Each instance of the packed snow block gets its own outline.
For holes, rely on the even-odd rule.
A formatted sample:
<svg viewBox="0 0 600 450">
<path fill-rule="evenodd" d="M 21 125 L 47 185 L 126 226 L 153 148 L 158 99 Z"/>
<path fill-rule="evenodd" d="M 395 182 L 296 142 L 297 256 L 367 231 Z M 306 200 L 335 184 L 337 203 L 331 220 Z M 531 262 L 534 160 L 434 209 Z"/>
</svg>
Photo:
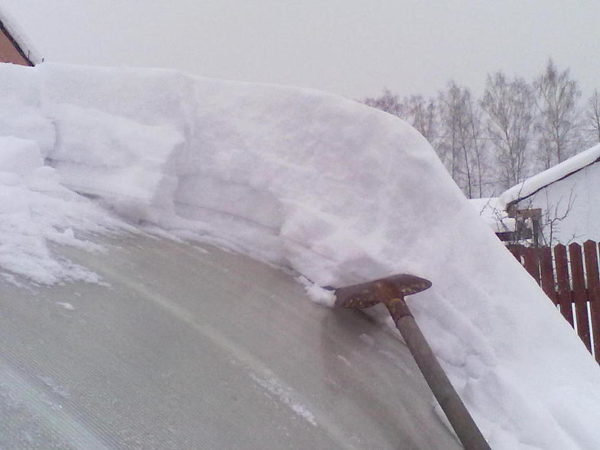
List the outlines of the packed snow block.
<svg viewBox="0 0 600 450">
<path fill-rule="evenodd" d="M 66 104 L 46 108 L 55 124 L 57 132 L 57 144 L 50 156 L 53 165 L 59 172 L 65 185 L 78 192 L 102 198 L 121 213 L 138 220 L 157 220 L 153 215 L 155 210 L 162 210 L 164 214 L 172 212 L 173 195 L 177 182 L 175 170 L 175 161 L 185 142 L 183 136 L 169 125 L 145 125 L 132 120 L 93 109 Z"/>
<path fill-rule="evenodd" d="M 0 102 L 14 102 L 31 107 L 39 106 L 40 98 L 39 71 L 34 68 L 5 63 L 0 63 L 0 89 L 3 93 L 0 97 Z"/>
<path fill-rule="evenodd" d="M 25 177 L 31 174 L 36 169 L 43 165 L 43 161 L 39 147 L 35 141 L 17 138 L 10 136 L 0 136 L 0 171 L 12 173 L 21 177 Z"/>
<path fill-rule="evenodd" d="M 45 63 L 39 66 L 43 85 L 42 105 L 67 104 L 101 111 L 108 114 L 127 118 L 146 125 L 170 125 L 179 129 L 186 133 L 188 126 L 185 121 L 191 116 L 193 84 L 193 78 L 175 70 L 91 67 L 64 65 Z"/>
<path fill-rule="evenodd" d="M 179 173 L 187 179 L 218 179 L 222 186 L 234 186 L 237 192 L 245 189 L 245 195 L 229 196 L 226 189 L 204 189 L 195 204 L 255 223 L 265 219 L 266 215 L 247 207 L 250 198 L 263 209 L 269 200 L 269 228 L 258 229 L 254 239 L 246 241 L 246 245 L 258 248 L 269 233 L 277 235 L 279 248 L 276 253 L 283 256 L 282 264 L 292 266 L 321 285 L 356 282 L 358 275 L 349 269 L 360 261 L 369 261 L 362 269 L 370 272 L 359 276 L 375 276 L 381 272 L 381 248 L 386 234 L 403 241 L 415 225 L 410 217 L 414 183 L 423 184 L 416 170 L 409 174 L 403 166 L 429 170 L 432 164 L 437 172 L 444 169 L 421 136 L 396 118 L 352 101 L 315 91 L 198 79 L 196 86 L 196 114 L 191 142 L 180 159 Z M 421 189 L 434 196 L 439 182 L 434 178 Z M 449 183 L 446 188 L 456 192 L 454 207 L 458 208 L 462 199 L 454 185 Z M 194 197 L 181 186 L 175 196 Z M 403 203 L 407 203 L 402 212 L 397 209 Z M 186 186 L 200 183 L 187 181 Z"/>
<path fill-rule="evenodd" d="M 34 68 L 0 63 L 0 135 L 13 136 L 36 141 L 45 157 L 54 145 L 54 129 L 50 120 L 42 115 L 40 109 L 40 93 L 39 72 Z"/>
</svg>

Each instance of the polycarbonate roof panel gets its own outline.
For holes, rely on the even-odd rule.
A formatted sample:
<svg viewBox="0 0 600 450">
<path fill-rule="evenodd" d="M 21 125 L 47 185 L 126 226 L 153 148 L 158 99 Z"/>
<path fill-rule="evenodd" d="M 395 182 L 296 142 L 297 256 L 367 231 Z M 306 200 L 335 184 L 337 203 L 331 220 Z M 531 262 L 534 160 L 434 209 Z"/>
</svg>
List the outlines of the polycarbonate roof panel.
<svg viewBox="0 0 600 450">
<path fill-rule="evenodd" d="M 51 287 L 29 286 L 21 288 L 0 280 L 0 448 L 61 448 L 252 449 L 311 448 L 443 449 L 461 448 L 434 411 L 434 400 L 403 342 L 362 312 L 331 310 L 312 303 L 290 275 L 247 258 L 207 246 L 203 248 L 154 237 L 131 235 L 111 240 L 99 240 L 109 250 L 104 253 L 87 253 L 72 249 L 60 249 L 66 256 L 100 274 L 107 285 L 77 283 Z"/>
</svg>

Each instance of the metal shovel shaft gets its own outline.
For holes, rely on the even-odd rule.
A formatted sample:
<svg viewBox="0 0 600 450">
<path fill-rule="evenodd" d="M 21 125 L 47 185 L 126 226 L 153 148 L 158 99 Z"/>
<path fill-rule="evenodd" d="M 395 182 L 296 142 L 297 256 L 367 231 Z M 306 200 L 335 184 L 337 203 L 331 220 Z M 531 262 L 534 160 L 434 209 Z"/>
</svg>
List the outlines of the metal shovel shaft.
<svg viewBox="0 0 600 450">
<path fill-rule="evenodd" d="M 486 450 L 490 448 L 470 414 L 447 377 L 414 319 L 403 297 L 428 289 L 432 283 L 425 279 L 406 274 L 400 274 L 369 282 L 336 289 L 336 306 L 348 308 L 367 308 L 379 303 L 385 304 L 416 362 L 430 388 L 464 447 L 468 450 Z"/>
<path fill-rule="evenodd" d="M 470 414 L 447 377 L 410 312 L 403 298 L 393 298 L 385 303 L 408 347 L 424 377 L 434 395 L 466 450 L 482 450 L 490 448 Z"/>
</svg>

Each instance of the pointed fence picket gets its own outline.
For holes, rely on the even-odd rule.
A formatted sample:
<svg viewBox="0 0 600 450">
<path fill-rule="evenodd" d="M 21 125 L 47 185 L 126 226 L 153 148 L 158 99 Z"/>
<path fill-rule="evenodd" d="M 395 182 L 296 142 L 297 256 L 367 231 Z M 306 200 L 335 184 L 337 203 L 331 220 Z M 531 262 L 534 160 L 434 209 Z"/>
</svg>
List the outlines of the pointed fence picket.
<svg viewBox="0 0 600 450">
<path fill-rule="evenodd" d="M 510 246 L 509 249 L 512 253 L 539 285 L 565 318 L 574 328 L 584 344 L 600 364 L 600 280 L 599 257 L 600 243 L 589 240 L 582 245 L 573 242 L 567 246 L 560 244 L 552 249 L 548 247 L 536 248 L 520 246 Z"/>
</svg>

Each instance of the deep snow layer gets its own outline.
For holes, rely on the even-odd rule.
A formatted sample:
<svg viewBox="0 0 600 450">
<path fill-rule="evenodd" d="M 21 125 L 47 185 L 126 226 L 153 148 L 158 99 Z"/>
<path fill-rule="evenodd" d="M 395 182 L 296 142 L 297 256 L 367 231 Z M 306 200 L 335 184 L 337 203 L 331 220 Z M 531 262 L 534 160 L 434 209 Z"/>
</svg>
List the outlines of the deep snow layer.
<svg viewBox="0 0 600 450">
<path fill-rule="evenodd" d="M 201 79 L 169 71 L 113 69 L 44 65 L 31 69 L 4 65 L 0 67 L 0 110 L 7 121 L 0 121 L 0 135 L 17 137 L 34 143 L 68 188 L 94 197 L 130 220 L 153 224 L 180 235 L 215 241 L 275 264 L 290 267 L 317 284 L 339 286 L 399 272 L 409 272 L 432 280 L 433 288 L 408 300 L 436 353 L 493 448 L 591 449 L 600 447 L 600 370 L 573 332 L 530 277 L 499 242 L 459 191 L 427 142 L 402 120 L 351 101 L 314 91 Z"/>
</svg>

